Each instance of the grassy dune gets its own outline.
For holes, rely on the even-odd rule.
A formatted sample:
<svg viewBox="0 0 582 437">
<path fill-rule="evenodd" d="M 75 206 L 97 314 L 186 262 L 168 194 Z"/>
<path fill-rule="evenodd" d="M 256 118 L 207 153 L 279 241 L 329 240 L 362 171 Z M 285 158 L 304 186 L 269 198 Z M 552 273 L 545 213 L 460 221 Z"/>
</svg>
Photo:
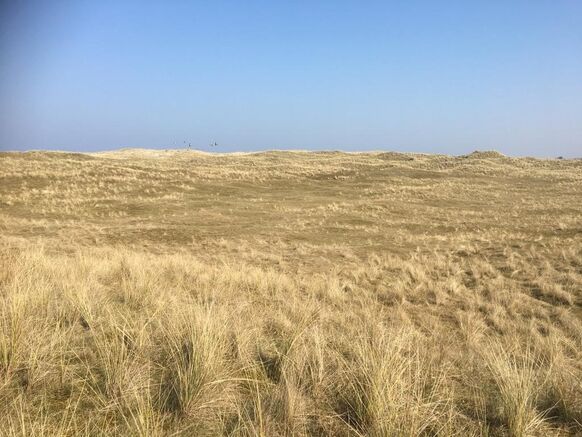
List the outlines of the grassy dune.
<svg viewBox="0 0 582 437">
<path fill-rule="evenodd" d="M 349 436 L 479 436 L 574 435 L 582 433 L 582 160 L 513 159 L 489 152 L 459 157 L 381 153 L 366 154 L 286 152 L 223 155 L 183 151 L 128 150 L 98 154 L 34 153 L 0 153 L 0 436 L 116 435 Z"/>
</svg>

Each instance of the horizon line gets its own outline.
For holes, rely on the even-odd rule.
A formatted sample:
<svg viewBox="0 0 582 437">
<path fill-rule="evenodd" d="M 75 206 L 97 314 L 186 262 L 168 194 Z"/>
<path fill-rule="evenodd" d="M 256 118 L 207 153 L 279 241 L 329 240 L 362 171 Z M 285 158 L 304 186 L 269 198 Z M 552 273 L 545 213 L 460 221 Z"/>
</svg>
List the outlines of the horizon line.
<svg viewBox="0 0 582 437">
<path fill-rule="evenodd" d="M 466 153 L 460 154 L 454 154 L 430 152 L 404 151 L 400 151 L 392 149 L 347 150 L 340 148 L 319 148 L 315 149 L 295 148 L 269 148 L 253 150 L 234 150 L 222 151 L 183 147 L 178 148 L 160 147 L 132 147 L 107 148 L 88 151 L 83 151 L 67 149 L 49 148 L 45 149 L 33 148 L 25 150 L 14 149 L 10 150 L 0 150 L 0 153 L 31 153 L 36 152 L 47 153 L 98 154 L 131 151 L 180 152 L 192 152 L 221 155 L 238 154 L 256 154 L 273 152 L 294 153 L 335 153 L 358 154 L 368 154 L 391 153 L 406 155 L 419 155 L 461 157 L 480 154 L 493 153 L 500 155 L 498 157 L 513 158 L 548 159 L 578 160 L 582 158 L 578 156 L 562 156 L 518 155 L 509 155 L 502 152 L 497 149 L 475 149 Z"/>
</svg>

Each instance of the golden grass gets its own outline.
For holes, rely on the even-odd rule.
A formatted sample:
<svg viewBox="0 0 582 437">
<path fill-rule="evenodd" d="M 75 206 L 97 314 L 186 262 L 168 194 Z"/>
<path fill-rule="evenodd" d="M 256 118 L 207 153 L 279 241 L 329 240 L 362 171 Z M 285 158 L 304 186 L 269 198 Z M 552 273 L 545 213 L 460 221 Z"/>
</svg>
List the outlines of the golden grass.
<svg viewBox="0 0 582 437">
<path fill-rule="evenodd" d="M 582 160 L 513 159 L 494 153 L 476 153 L 465 157 L 372 153 L 365 154 L 286 152 L 222 155 L 183 151 L 130 150 L 98 154 L 0 153 L 0 436 L 126 435 L 147 436 L 184 435 L 280 436 L 576 435 L 582 432 Z"/>
</svg>

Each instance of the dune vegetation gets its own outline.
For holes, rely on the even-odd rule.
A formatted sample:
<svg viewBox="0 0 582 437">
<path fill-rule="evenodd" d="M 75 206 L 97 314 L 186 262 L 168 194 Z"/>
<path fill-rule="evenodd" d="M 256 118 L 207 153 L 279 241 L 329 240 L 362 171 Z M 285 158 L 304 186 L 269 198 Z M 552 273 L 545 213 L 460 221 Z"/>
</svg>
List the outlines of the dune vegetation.
<svg viewBox="0 0 582 437">
<path fill-rule="evenodd" d="M 209 154 L 192 151 L 125 150 L 92 154 L 49 152 L 0 153 L 0 435 L 13 436 L 190 436 L 510 436 L 582 434 L 582 160 L 510 158 L 494 152 L 477 152 L 463 157 L 394 153 L 272 152 L 249 154 Z"/>
</svg>

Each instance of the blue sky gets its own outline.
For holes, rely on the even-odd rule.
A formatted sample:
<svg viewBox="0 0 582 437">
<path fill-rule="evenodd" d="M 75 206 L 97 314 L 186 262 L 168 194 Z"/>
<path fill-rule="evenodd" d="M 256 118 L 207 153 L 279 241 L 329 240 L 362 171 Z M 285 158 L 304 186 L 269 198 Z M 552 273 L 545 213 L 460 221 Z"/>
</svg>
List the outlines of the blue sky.
<svg viewBox="0 0 582 437">
<path fill-rule="evenodd" d="M 479 1 L 191 1 L 32 1 L 10 2 L 0 0 L 0 150 L 31 149 L 99 150 L 123 147 L 180 147 L 185 140 L 199 149 L 216 140 L 221 151 L 285 148 L 304 149 L 387 150 L 462 154 L 477 149 L 495 149 L 510 155 L 557 156 L 582 156 L 582 2 L 577 0 Z"/>
</svg>

